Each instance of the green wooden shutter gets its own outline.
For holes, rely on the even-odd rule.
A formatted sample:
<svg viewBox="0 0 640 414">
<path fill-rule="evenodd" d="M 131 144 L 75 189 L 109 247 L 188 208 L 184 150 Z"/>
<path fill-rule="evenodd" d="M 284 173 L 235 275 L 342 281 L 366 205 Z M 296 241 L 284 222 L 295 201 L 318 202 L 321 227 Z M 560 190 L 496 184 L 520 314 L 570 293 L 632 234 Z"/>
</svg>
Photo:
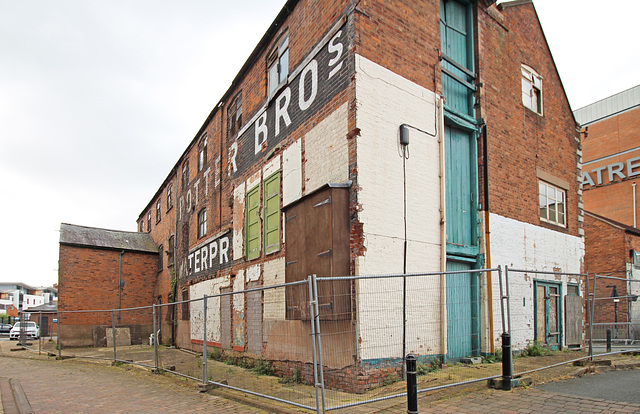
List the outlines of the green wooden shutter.
<svg viewBox="0 0 640 414">
<path fill-rule="evenodd" d="M 277 172 L 264 181 L 264 252 L 267 254 L 280 250 L 280 172 Z"/>
<path fill-rule="evenodd" d="M 258 185 L 247 194 L 246 201 L 246 256 L 247 260 L 256 259 L 260 254 L 260 222 L 259 218 L 260 196 L 260 187 Z"/>
</svg>

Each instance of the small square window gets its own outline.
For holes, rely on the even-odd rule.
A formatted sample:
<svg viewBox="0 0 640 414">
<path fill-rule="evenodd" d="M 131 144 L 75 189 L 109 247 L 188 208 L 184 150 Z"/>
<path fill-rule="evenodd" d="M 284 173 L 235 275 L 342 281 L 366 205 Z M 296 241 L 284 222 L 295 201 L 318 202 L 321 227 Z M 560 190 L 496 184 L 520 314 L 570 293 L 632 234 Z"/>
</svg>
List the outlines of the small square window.
<svg viewBox="0 0 640 414">
<path fill-rule="evenodd" d="M 228 127 L 228 136 L 231 137 L 238 133 L 242 125 L 242 92 L 239 92 L 231 102 L 227 109 Z"/>
<path fill-rule="evenodd" d="M 269 54 L 267 59 L 268 73 L 268 96 L 270 97 L 274 96 L 279 87 L 287 82 L 289 71 L 289 39 L 288 34 L 284 34 L 279 41 Z"/>
<path fill-rule="evenodd" d="M 522 74 L 522 101 L 524 106 L 542 115 L 542 77 L 539 75 L 532 69 L 522 64 L 521 70 Z"/>
<path fill-rule="evenodd" d="M 566 228 L 566 191 L 543 181 L 539 181 L 539 197 L 540 217 L 542 221 L 552 223 Z"/>
<path fill-rule="evenodd" d="M 198 238 L 204 237 L 206 235 L 207 231 L 207 214 L 206 209 L 203 209 L 199 212 L 198 217 Z"/>
<path fill-rule="evenodd" d="M 207 162 L 207 135 L 208 134 L 204 133 L 199 145 L 198 158 L 198 172 L 202 171 Z"/>
</svg>

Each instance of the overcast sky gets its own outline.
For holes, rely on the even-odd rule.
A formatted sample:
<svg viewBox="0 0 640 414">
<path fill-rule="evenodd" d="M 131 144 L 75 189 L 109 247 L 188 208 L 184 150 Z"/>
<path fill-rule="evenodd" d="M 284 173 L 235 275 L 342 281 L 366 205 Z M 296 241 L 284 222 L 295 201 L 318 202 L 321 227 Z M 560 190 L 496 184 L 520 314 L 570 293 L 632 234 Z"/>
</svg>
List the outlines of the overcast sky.
<svg viewBox="0 0 640 414">
<path fill-rule="evenodd" d="M 286 0 L 247 0 L 236 2 L 217 0 L 0 0 L 0 175 L 4 189 L 0 209 L 3 225 L 0 239 L 1 281 L 16 281 L 38 286 L 56 283 L 60 222 L 135 232 L 137 218 L 227 88 Z M 573 110 L 640 84 L 640 53 L 635 43 L 640 3 L 633 0 L 618 1 L 613 8 L 595 0 L 540 0 L 534 1 Z"/>
</svg>

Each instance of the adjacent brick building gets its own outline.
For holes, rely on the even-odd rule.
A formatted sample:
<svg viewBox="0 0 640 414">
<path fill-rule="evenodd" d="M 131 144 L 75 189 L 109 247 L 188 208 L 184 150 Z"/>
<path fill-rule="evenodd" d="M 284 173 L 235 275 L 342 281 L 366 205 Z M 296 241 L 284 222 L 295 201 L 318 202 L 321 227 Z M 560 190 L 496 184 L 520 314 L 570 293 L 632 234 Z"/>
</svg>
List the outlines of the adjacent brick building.
<svg viewBox="0 0 640 414">
<path fill-rule="evenodd" d="M 65 346 L 106 346 L 111 340 L 112 325 L 116 326 L 118 344 L 138 344 L 148 342 L 148 337 L 153 331 L 152 313 L 148 310 L 111 312 L 112 309 L 133 308 L 153 303 L 153 295 L 157 280 L 158 270 L 158 249 L 147 233 L 125 232 L 78 226 L 62 223 L 60 231 L 60 245 L 58 279 L 60 322 L 60 334 Z"/>
<path fill-rule="evenodd" d="M 596 301 L 594 321 L 602 329 L 594 331 L 594 338 L 603 338 L 605 328 L 614 329 L 614 337 L 621 339 L 640 339 L 640 306 L 637 301 L 637 296 L 640 292 L 640 244 L 637 215 L 639 203 L 637 186 L 640 180 L 640 85 L 574 111 L 576 118 L 581 124 L 583 135 L 583 193 L 586 215 L 585 226 L 586 262 L 588 273 L 606 276 L 597 280 L 595 293 Z"/>
<path fill-rule="evenodd" d="M 534 304 L 561 300 L 570 292 L 582 295 L 582 280 L 574 275 L 582 271 L 584 251 L 581 200 L 580 135 L 531 0 L 495 4 L 489 0 L 403 1 L 289 0 L 138 218 L 138 229 L 160 246 L 161 267 L 155 284 L 147 286 L 148 302 L 193 300 L 209 295 L 304 280 L 312 272 L 324 277 L 453 270 L 468 271 L 500 265 L 560 273 L 513 276 L 511 293 L 524 303 L 513 316 L 515 347 L 524 347 L 534 339 L 550 347 L 570 346 L 560 325 L 543 325 L 543 319 L 564 320 L 563 306 L 554 306 L 553 318 L 535 309 Z M 339 386 L 363 389 L 383 380 L 363 371 L 408 351 L 452 359 L 493 352 L 501 339 L 498 278 L 470 272 L 438 279 L 432 288 L 442 293 L 427 300 L 429 306 L 443 311 L 424 316 L 432 328 L 405 348 L 391 333 L 371 330 L 380 322 L 366 316 L 371 309 L 388 309 L 390 320 L 399 316 L 393 295 L 380 295 L 370 301 L 371 285 L 361 281 L 334 284 L 320 316 L 333 322 L 323 332 L 338 356 L 324 360 Z M 207 346 L 274 361 L 283 372 L 292 364 L 309 365 L 310 324 L 302 290 L 278 288 L 255 294 L 216 297 L 207 304 Z M 163 341 L 194 349 L 202 348 L 202 306 L 183 302 L 166 313 Z M 443 313 L 465 320 L 465 327 L 449 326 Z M 445 288 L 460 281 L 466 288 L 456 291 Z"/>
</svg>

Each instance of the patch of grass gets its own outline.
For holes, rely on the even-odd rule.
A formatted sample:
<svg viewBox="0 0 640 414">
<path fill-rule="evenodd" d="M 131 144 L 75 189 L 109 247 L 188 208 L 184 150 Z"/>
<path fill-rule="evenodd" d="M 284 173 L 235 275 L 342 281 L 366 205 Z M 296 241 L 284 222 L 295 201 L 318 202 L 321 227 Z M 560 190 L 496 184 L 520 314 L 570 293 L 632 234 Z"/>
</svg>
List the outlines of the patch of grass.
<svg viewBox="0 0 640 414">
<path fill-rule="evenodd" d="M 295 369 L 293 375 L 289 376 L 282 377 L 278 379 L 278 382 L 282 384 L 298 384 L 302 383 L 302 378 L 301 373 L 299 369 Z"/>
<path fill-rule="evenodd" d="M 501 350 L 497 350 L 494 354 L 487 355 L 483 357 L 482 363 L 486 364 L 490 364 L 502 362 L 502 352 Z"/>
<path fill-rule="evenodd" d="M 537 341 L 526 347 L 519 355 L 525 357 L 530 357 L 547 356 L 554 355 L 554 352 L 544 347 Z"/>
<path fill-rule="evenodd" d="M 220 350 L 218 348 L 214 348 L 212 352 L 208 352 L 208 358 L 214 360 L 219 361 L 222 359 L 222 355 Z"/>
<path fill-rule="evenodd" d="M 267 360 L 261 359 L 256 361 L 255 362 L 254 366 L 250 369 L 254 372 L 259 375 L 272 375 L 273 373 L 273 369 L 270 362 Z"/>
<path fill-rule="evenodd" d="M 429 373 L 436 372 L 441 368 L 439 359 L 437 358 L 432 358 L 423 364 L 418 364 L 416 368 L 416 372 L 418 376 L 423 375 L 425 375 Z"/>
</svg>

